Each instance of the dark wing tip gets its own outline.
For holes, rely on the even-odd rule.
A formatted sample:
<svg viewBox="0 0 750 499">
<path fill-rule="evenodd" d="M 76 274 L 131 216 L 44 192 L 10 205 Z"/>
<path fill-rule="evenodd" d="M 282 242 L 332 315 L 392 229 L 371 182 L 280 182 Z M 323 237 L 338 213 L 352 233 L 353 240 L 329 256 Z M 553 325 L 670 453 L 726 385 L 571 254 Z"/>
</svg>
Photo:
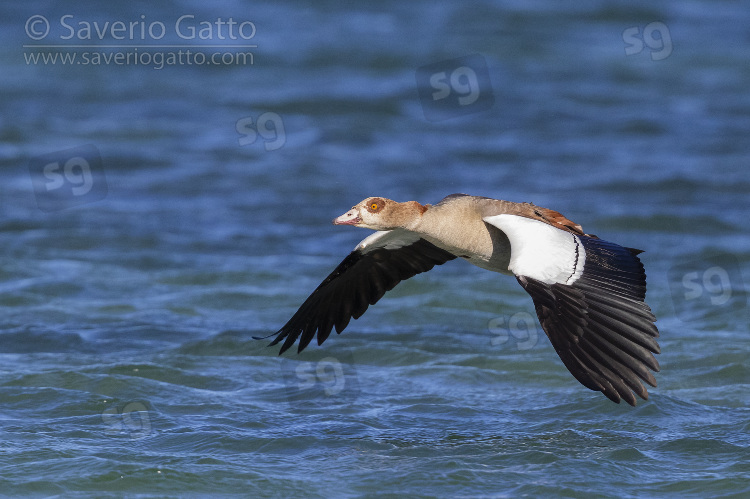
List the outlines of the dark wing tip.
<svg viewBox="0 0 750 499">
<path fill-rule="evenodd" d="M 266 339 L 279 333 L 277 332 L 275 332 L 265 336 L 252 336 L 252 339 L 257 340 L 261 340 Z M 267 345 L 270 346 L 272 345 Z"/>
</svg>

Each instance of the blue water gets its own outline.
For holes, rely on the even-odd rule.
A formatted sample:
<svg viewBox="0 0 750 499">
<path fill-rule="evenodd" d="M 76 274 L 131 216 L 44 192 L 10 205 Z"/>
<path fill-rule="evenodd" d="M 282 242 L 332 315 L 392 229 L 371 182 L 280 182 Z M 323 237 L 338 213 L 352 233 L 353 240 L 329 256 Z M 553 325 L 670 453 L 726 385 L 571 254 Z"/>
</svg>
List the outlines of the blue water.
<svg viewBox="0 0 750 499">
<path fill-rule="evenodd" d="M 746 229 L 750 188 L 750 11 L 746 2 L 533 2 L 440 3 L 232 2 L 202 4 L 185 0 L 161 6 L 142 1 L 116 7 L 96 2 L 2 4 L 0 11 L 0 495 L 14 496 L 486 497 L 743 497 L 750 494 L 750 340 L 747 287 L 750 240 Z M 578 384 L 562 365 L 534 317 L 533 304 L 514 279 L 454 261 L 401 284 L 339 336 L 284 357 L 251 337 L 276 331 L 367 231 L 329 223 L 367 195 L 432 203 L 455 191 L 528 202 L 558 210 L 601 238 L 644 250 L 649 302 L 661 330 L 658 385 L 636 408 L 615 404 Z M 181 50 L 143 45 L 184 45 L 201 54 L 251 52 L 253 60 L 223 64 L 70 64 L 28 61 L 29 54 L 149 53 Z M 164 39 L 117 40 L 122 30 L 80 39 L 84 24 L 115 22 L 165 25 Z M 175 22 L 184 14 L 213 25 L 211 38 L 187 40 L 175 34 Z M 216 19 L 253 22 L 256 32 L 248 41 L 218 38 Z M 438 89 L 423 77 L 437 74 L 451 94 L 441 101 L 424 100 Z M 256 44 L 253 48 L 213 48 L 208 44 Z"/>
</svg>

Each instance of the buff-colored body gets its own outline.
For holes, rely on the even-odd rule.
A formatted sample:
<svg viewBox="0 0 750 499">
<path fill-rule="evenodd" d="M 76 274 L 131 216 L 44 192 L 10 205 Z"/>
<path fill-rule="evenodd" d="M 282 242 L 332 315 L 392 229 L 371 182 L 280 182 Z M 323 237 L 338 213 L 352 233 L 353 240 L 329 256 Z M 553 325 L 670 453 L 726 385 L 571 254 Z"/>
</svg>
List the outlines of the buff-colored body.
<svg viewBox="0 0 750 499">
<path fill-rule="evenodd" d="M 382 231 L 398 229 L 404 229 L 417 234 L 433 244 L 463 258 L 470 263 L 490 271 L 509 274 L 510 243 L 505 233 L 484 221 L 485 217 L 500 214 L 510 214 L 541 221 L 552 226 L 574 234 L 583 234 L 582 228 L 555 211 L 538 207 L 530 203 L 518 203 L 475 196 L 452 195 L 435 205 L 423 205 L 415 201 L 397 202 L 383 198 L 368 198 L 357 204 L 348 212 L 334 220 L 334 224 L 345 224 Z"/>
</svg>

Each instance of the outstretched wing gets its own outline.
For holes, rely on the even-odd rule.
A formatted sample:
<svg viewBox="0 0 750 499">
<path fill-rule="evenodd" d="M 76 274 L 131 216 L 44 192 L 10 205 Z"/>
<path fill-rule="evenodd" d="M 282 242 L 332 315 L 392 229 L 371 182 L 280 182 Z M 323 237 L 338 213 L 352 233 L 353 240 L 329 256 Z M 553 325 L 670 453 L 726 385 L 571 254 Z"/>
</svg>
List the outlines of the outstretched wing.
<svg viewBox="0 0 750 499">
<path fill-rule="evenodd" d="M 634 393 L 646 400 L 649 396 L 641 380 L 656 387 L 656 381 L 651 371 L 659 371 L 659 365 L 653 354 L 661 352 L 656 339 L 659 334 L 654 323 L 656 319 L 645 302 L 646 278 L 644 268 L 637 255 L 640 251 L 620 246 L 594 237 L 561 230 L 547 223 L 520 216 L 503 214 L 487 217 L 483 220 L 505 232 L 511 243 L 511 257 L 509 267 L 523 288 L 531 295 L 541 325 L 564 364 L 580 383 L 592 390 L 600 391 L 611 400 L 618 403 L 623 399 L 633 406 L 637 403 Z"/>
<path fill-rule="evenodd" d="M 377 232 L 362 241 L 312 293 L 288 322 L 278 331 L 271 345 L 284 341 L 279 354 L 290 348 L 299 337 L 298 353 L 302 351 L 317 333 L 317 344 L 322 344 L 334 328 L 339 334 L 345 329 L 351 318 L 358 319 L 366 310 L 400 282 L 457 257 L 408 231 L 398 229 Z"/>
</svg>

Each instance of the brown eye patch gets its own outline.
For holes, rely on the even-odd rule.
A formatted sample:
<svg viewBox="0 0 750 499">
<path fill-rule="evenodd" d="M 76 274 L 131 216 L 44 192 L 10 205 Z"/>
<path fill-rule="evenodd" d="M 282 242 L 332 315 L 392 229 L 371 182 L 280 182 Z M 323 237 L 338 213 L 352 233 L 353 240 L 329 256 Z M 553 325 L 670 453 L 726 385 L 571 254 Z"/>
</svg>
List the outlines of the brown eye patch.
<svg viewBox="0 0 750 499">
<path fill-rule="evenodd" d="M 384 200 L 380 198 L 372 198 L 367 201 L 366 206 L 368 211 L 372 213 L 376 213 L 382 209 L 384 205 Z"/>
</svg>

